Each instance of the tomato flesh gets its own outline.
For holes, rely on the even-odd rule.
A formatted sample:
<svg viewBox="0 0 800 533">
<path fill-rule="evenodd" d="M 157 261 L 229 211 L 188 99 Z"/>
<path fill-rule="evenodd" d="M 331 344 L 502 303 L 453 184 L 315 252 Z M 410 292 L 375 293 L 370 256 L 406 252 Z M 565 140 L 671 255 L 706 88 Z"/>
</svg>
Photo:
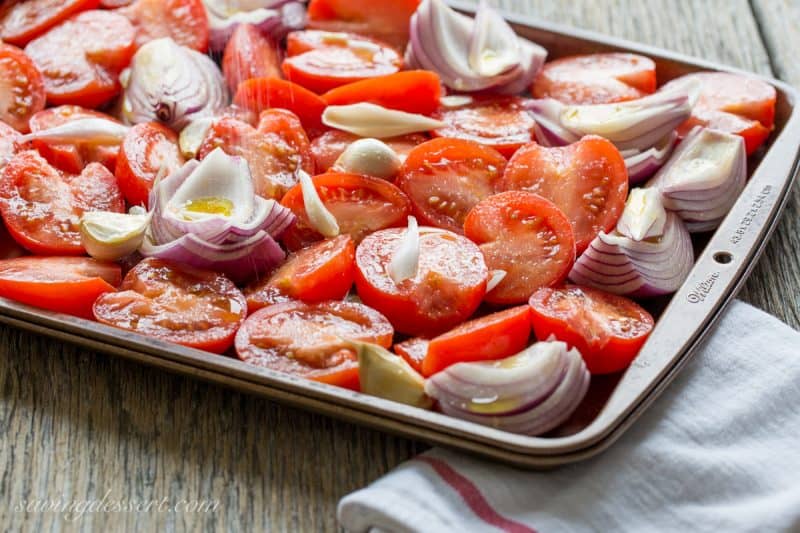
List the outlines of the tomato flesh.
<svg viewBox="0 0 800 533">
<path fill-rule="evenodd" d="M 4 4 L 0 9 L 0 38 L 5 42 L 23 47 L 32 40 L 76 13 L 82 11 L 97 8 L 99 0 L 13 0 L 2 3 Z"/>
<path fill-rule="evenodd" d="M 129 19 L 136 29 L 136 48 L 154 39 L 165 37 L 170 37 L 178 44 L 203 52 L 207 51 L 209 38 L 209 25 L 205 7 L 202 0 L 137 0 L 133 3 L 114 11 Z"/>
<path fill-rule="evenodd" d="M 358 390 L 358 364 L 356 354 L 346 340 L 370 342 L 389 348 L 393 335 L 392 325 L 378 312 L 364 305 L 350 302 L 326 302 L 315 304 L 308 304 L 300 302 L 287 302 L 266 307 L 251 315 L 242 326 L 236 337 L 236 350 L 240 359 L 250 364 L 314 380 Z"/>
<path fill-rule="evenodd" d="M 148 257 L 140 262 L 125 276 L 119 292 L 102 295 L 95 303 L 93 310 L 95 318 L 100 322 L 155 338 L 215 353 L 224 353 L 232 344 L 237 330 L 245 319 L 247 311 L 245 298 L 230 280 L 219 274 Z"/>
<path fill-rule="evenodd" d="M 0 120 L 0 172 L 5 165 L 13 156 L 17 151 L 17 144 L 21 134 L 15 129 Z"/>
<path fill-rule="evenodd" d="M 122 144 L 116 164 L 116 176 L 121 192 L 129 204 L 147 207 L 150 192 L 160 171 L 164 167 L 166 175 L 178 169 L 184 162 L 178 146 L 178 137 L 173 131 L 159 123 L 152 122 L 138 124 L 132 127 Z"/>
<path fill-rule="evenodd" d="M 314 139 L 311 144 L 311 150 L 317 173 L 323 173 L 331 170 L 341 154 L 355 141 L 361 138 L 357 135 L 339 130 L 330 130 Z M 411 134 L 381 140 L 396 152 L 401 160 L 405 160 L 410 152 L 418 145 L 428 140 L 427 136 L 420 134 Z"/>
<path fill-rule="evenodd" d="M 101 294 L 115 291 L 121 280 L 121 268 L 115 264 L 82 257 L 26 257 L 0 260 L 0 296 L 40 308 L 91 319 L 92 315 L 92 305 Z"/>
<path fill-rule="evenodd" d="M 420 231 L 420 249 L 417 275 L 396 284 L 387 272 L 387 267 L 405 234 L 405 229 L 387 229 L 373 233 L 365 238 L 356 250 L 356 287 L 363 302 L 384 314 L 398 331 L 411 335 L 422 336 L 437 335 L 457 325 L 472 315 L 479 305 L 485 293 L 488 271 L 480 249 L 468 239 L 455 233 L 423 227 Z"/>
<path fill-rule="evenodd" d="M 240 108 L 247 110 L 258 115 L 265 110 L 273 108 L 280 108 L 289 110 L 297 115 L 308 135 L 313 138 L 324 132 L 328 128 L 322 123 L 321 116 L 327 104 L 318 95 L 292 82 L 276 78 L 254 78 L 240 83 L 234 97 L 234 104 Z"/>
<path fill-rule="evenodd" d="M 566 278 L 576 258 L 574 238 L 569 220 L 553 203 L 533 193 L 521 191 L 511 191 L 491 196 L 474 207 L 465 220 L 465 235 L 479 245 L 490 271 L 501 270 L 507 274 L 485 297 L 488 302 L 500 304 L 516 304 L 525 302 L 536 289 L 557 284 Z"/>
<path fill-rule="evenodd" d="M 390 43 L 398 50 L 404 50 L 409 36 L 409 25 L 411 17 L 419 5 L 421 0 L 395 0 L 384 2 L 377 2 L 370 0 L 311 0 L 308 9 L 309 27 L 336 32 L 350 32 L 374 37 Z"/>
<path fill-rule="evenodd" d="M 29 131 L 29 123 L 30 117 L 44 108 L 46 97 L 43 78 L 33 62 L 23 51 L 13 46 L 0 43 L 0 119 L 24 134 Z"/>
<path fill-rule="evenodd" d="M 235 92 L 241 82 L 255 78 L 279 78 L 281 74 L 281 51 L 279 46 L 265 37 L 256 27 L 250 24 L 240 24 L 234 32 L 225 48 L 222 65 L 224 75 L 230 89 Z"/>
<path fill-rule="evenodd" d="M 322 95 L 322 99 L 329 105 L 347 105 L 364 102 L 410 113 L 429 115 L 438 109 L 441 97 L 441 81 L 438 74 L 430 71 L 418 70 L 413 70 L 357 81 L 331 90 Z"/>
<path fill-rule="evenodd" d="M 594 374 L 605 374 L 618 372 L 627 368 L 636 356 L 652 330 L 654 323 L 652 316 L 632 300 L 595 289 L 571 285 L 566 287 L 542 289 L 533 294 L 530 300 L 533 328 L 537 338 L 546 339 L 552 336 L 577 349 L 581 353 L 589 371 Z"/>
<path fill-rule="evenodd" d="M 394 345 L 393 348 L 394 352 L 404 358 L 418 373 L 422 374 L 422 363 L 427 353 L 430 340 L 422 337 L 414 337 Z"/>
</svg>

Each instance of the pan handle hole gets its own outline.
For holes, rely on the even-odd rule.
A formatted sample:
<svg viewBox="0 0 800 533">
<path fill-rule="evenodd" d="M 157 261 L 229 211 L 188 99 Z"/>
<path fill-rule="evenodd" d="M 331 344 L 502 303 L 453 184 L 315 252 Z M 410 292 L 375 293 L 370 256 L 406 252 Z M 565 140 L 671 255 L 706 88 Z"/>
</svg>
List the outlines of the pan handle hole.
<svg viewBox="0 0 800 533">
<path fill-rule="evenodd" d="M 733 259 L 733 255 L 728 252 L 716 252 L 713 257 L 714 261 L 720 264 L 727 264 L 731 263 Z"/>
</svg>

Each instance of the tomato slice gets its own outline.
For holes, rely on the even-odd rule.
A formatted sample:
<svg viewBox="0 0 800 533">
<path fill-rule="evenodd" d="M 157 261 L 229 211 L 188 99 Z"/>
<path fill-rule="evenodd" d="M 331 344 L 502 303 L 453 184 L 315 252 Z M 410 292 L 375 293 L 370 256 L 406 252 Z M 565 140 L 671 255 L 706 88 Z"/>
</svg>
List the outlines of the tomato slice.
<svg viewBox="0 0 800 533">
<path fill-rule="evenodd" d="M 235 92 L 241 82 L 255 78 L 281 78 L 281 51 L 279 46 L 265 37 L 256 27 L 250 24 L 240 24 L 236 29 L 227 44 L 224 52 L 222 66 L 224 75 L 230 89 Z"/>
<path fill-rule="evenodd" d="M 503 270 L 507 275 L 485 296 L 488 302 L 502 304 L 518 304 L 526 301 L 534 291 L 541 287 L 556 285 L 566 278 L 575 260 L 575 242 L 570 221 L 553 203 L 533 193 L 522 191 L 510 191 L 492 196 L 476 205 L 466 218 L 464 227 L 466 236 L 479 245 L 490 270 Z"/>
<path fill-rule="evenodd" d="M 92 306 L 97 298 L 103 293 L 114 292 L 121 281 L 121 268 L 116 264 L 83 257 L 39 257 L 27 256 L 17 258 L 0 260 L 0 296 L 40 308 L 91 319 L 92 315 Z"/>
<path fill-rule="evenodd" d="M 108 102 L 118 94 L 121 88 L 117 75 L 128 65 L 134 52 L 135 31 L 126 18 L 109 11 L 95 10 L 81 13 L 60 24 L 29 43 L 24 51 L 33 61 L 43 76 L 48 103 L 52 105 L 73 104 L 88 107 L 98 107 Z"/>
<path fill-rule="evenodd" d="M 756 78 L 737 74 L 720 72 L 701 72 L 683 76 L 669 82 L 663 86 L 662 90 L 693 84 L 699 84 L 699 96 L 689 120 L 678 129 L 679 135 L 684 136 L 694 127 L 699 125 L 742 136 L 745 140 L 747 153 L 751 154 L 765 142 L 774 125 L 776 98 L 775 88 L 767 83 Z"/>
<path fill-rule="evenodd" d="M 403 225 L 410 213 L 410 201 L 396 186 L 380 178 L 343 173 L 327 173 L 312 178 L 315 187 L 326 208 L 335 216 L 340 228 L 340 233 L 350 235 L 357 244 L 368 234 L 381 229 Z M 291 250 L 298 250 L 324 238 L 311 225 L 304 206 L 301 187 L 297 185 L 286 193 L 281 203 L 292 210 L 297 217 L 297 222 L 282 237 L 284 244 Z"/>
<path fill-rule="evenodd" d="M 422 337 L 414 337 L 393 345 L 394 352 L 404 358 L 418 373 L 422 374 L 422 363 L 427 353 L 430 340 Z"/>
<path fill-rule="evenodd" d="M 355 244 L 349 235 L 341 235 L 332 239 L 324 241 L 299 251 L 291 257 L 268 278 L 251 284 L 245 291 L 249 309 L 251 313 L 266 306 L 283 301 L 287 298 L 299 300 L 309 303 L 317 303 L 328 300 L 340 300 L 345 297 L 353 284 L 355 272 Z"/>
<path fill-rule="evenodd" d="M 17 146 L 20 136 L 20 132 L 0 120 L 0 172 L 5 165 L 13 156 L 17 150 Z"/>
<path fill-rule="evenodd" d="M 569 146 L 551 148 L 530 144 L 520 149 L 509 162 L 503 177 L 498 183 L 498 190 L 524 190 L 533 192 L 555 203 L 572 222 L 578 255 L 582 253 L 601 231 L 609 232 L 614 228 L 623 211 L 628 191 L 628 176 L 625 162 L 618 150 L 609 140 L 595 136 L 588 136 Z"/>
<path fill-rule="evenodd" d="M 288 79 L 314 92 L 321 93 L 357 81 L 397 73 L 403 67 L 403 60 L 399 53 L 388 45 L 374 40 L 366 40 L 356 36 L 350 37 L 339 34 L 330 34 L 328 39 L 324 41 L 327 45 L 309 49 L 305 52 L 287 57 L 282 64 L 283 72 Z M 293 49 L 299 49 L 296 44 Z"/>
<path fill-rule="evenodd" d="M 120 149 L 115 172 L 121 192 L 129 204 L 148 207 L 149 194 L 163 165 L 166 170 L 166 175 L 179 168 L 184 162 L 178 143 L 178 137 L 171 129 L 159 123 L 150 122 L 134 125 L 126 136 Z"/>
<path fill-rule="evenodd" d="M 80 255 L 84 253 L 80 238 L 79 227 L 80 218 L 85 211 L 105 211 L 124 212 L 125 204 L 117 185 L 116 179 L 104 166 L 94 163 L 88 165 L 80 175 L 71 175 L 60 172 L 51 166 L 36 151 L 25 151 L 17 154 L 6 165 L 0 178 L 0 212 L 12 237 L 22 246 L 34 253 L 44 255 Z"/>
<path fill-rule="evenodd" d="M 269 131 L 261 131 L 248 124 L 232 118 L 222 118 L 213 123 L 200 147 L 198 155 L 200 160 L 217 148 L 221 148 L 230 155 L 242 156 L 248 161 L 257 194 L 265 198 L 280 200 L 297 182 L 297 170 L 302 169 L 313 174 L 313 161 L 310 156 L 310 152 L 305 153 L 296 149 L 282 135 Z"/>
<path fill-rule="evenodd" d="M 400 228 L 388 229 L 376 232 L 366 237 L 356 250 L 356 287 L 363 302 L 383 313 L 397 330 L 410 335 L 423 336 L 433 336 L 448 330 L 462 322 L 474 313 L 484 296 L 488 274 L 486 264 L 479 248 L 468 239 L 455 233 L 424 227 L 420 229 L 420 249 L 417 275 L 398 284 L 389 275 L 386 269 L 407 230 Z"/>
<path fill-rule="evenodd" d="M 298 116 L 289 110 L 281 109 L 269 109 L 261 113 L 257 128 L 260 132 L 277 135 L 291 146 L 300 162 L 300 166 L 309 174 L 313 174 L 315 166 L 309 139 L 303 128 Z"/>
<path fill-rule="evenodd" d="M 308 9 L 309 27 L 336 32 L 350 32 L 375 37 L 391 44 L 398 50 L 404 50 L 409 36 L 409 27 L 411 17 L 416 10 L 421 0 L 397 0 L 376 2 L 372 0 L 311 0 Z"/>
<path fill-rule="evenodd" d="M 238 357 L 247 363 L 277 371 L 297 375 L 301 377 L 357 390 L 359 385 L 357 356 L 346 340 L 352 340 L 375 343 L 388 348 L 391 344 L 393 335 L 392 325 L 378 312 L 364 305 L 351 302 L 326 302 L 315 304 L 308 304 L 300 302 L 288 302 L 263 308 L 249 317 L 238 332 L 235 344 Z"/>
<path fill-rule="evenodd" d="M 28 121 L 32 115 L 42 110 L 45 106 L 46 96 L 43 78 L 33 62 L 23 51 L 13 46 L 0 43 L 0 120 L 4 121 L 16 129 L 24 133 L 29 131 Z"/>
<path fill-rule="evenodd" d="M 11 0 L 6 2 L 0 8 L 0 38 L 4 41 L 22 47 L 32 40 L 71 16 L 81 11 L 97 8 L 100 0 Z"/>
<path fill-rule="evenodd" d="M 119 147 L 113 146 L 96 145 L 89 142 L 81 142 L 69 144 L 52 143 L 45 140 L 36 140 L 31 143 L 50 164 L 65 172 L 75 174 L 80 173 L 87 164 L 91 162 L 101 163 L 113 172 L 115 170 Z M 32 116 L 30 120 L 30 128 L 32 132 L 38 132 L 65 124 L 71 121 L 92 118 L 101 118 L 117 122 L 115 118 L 103 113 L 73 105 L 66 105 L 43 110 Z"/>
<path fill-rule="evenodd" d="M 650 314 L 633 301 L 621 296 L 586 287 L 570 285 L 560 288 L 544 288 L 534 293 L 530 299 L 533 329 L 538 339 L 546 339 L 552 336 L 579 350 L 591 374 L 606 374 L 621 371 L 630 365 L 653 329 L 654 321 Z"/>
<path fill-rule="evenodd" d="M 463 234 L 463 225 L 468 212 L 479 202 L 493 194 L 495 182 L 501 178 L 506 164 L 505 158 L 495 150 L 472 141 L 458 139 L 438 138 L 421 144 L 411 151 L 401 169 L 397 185 L 411 200 L 414 214 L 424 223 Z"/>
<path fill-rule="evenodd" d="M 656 91 L 656 66 L 652 60 L 641 55 L 625 53 L 598 53 L 566 57 L 546 63 L 534 81 L 532 92 L 535 98 L 552 98 L 570 104 L 594 104 L 618 102 L 640 98 Z"/>
<path fill-rule="evenodd" d="M 428 377 L 456 363 L 500 359 L 511 356 L 523 350 L 527 345 L 531 332 L 531 314 L 529 305 L 524 305 L 494 313 L 465 323 L 431 340 L 422 363 L 422 374 Z"/>
<path fill-rule="evenodd" d="M 235 105 L 259 115 L 262 111 L 272 108 L 280 108 L 290 110 L 298 116 L 309 137 L 314 138 L 326 130 L 321 118 L 326 104 L 319 96 L 303 87 L 292 82 L 275 78 L 256 78 L 239 83 L 234 99 Z"/>
<path fill-rule="evenodd" d="M 363 102 L 372 103 L 384 107 L 412 113 L 429 115 L 438 109 L 441 96 L 441 82 L 439 77 L 435 72 L 420 70 L 412 70 L 358 81 L 333 89 L 322 95 L 322 99 L 329 105 L 346 105 Z"/>
<path fill-rule="evenodd" d="M 327 172 L 332 169 L 339 157 L 352 142 L 361 138 L 357 135 L 339 130 L 330 130 L 314 139 L 311 144 L 311 150 L 317 173 Z M 420 134 L 410 134 L 381 140 L 396 152 L 401 160 L 405 160 L 410 152 L 418 145 L 428 140 L 427 136 Z"/>
<path fill-rule="evenodd" d="M 105 294 L 99 297 L 93 307 L 94 316 L 99 322 L 159 339 L 215 353 L 224 353 L 232 344 L 237 330 L 245 319 L 247 310 L 244 296 L 229 279 L 217 273 L 196 269 L 154 258 L 146 258 L 127 273 L 118 292 Z"/>
<path fill-rule="evenodd" d="M 433 116 L 446 123 L 446 127 L 432 131 L 433 136 L 466 139 L 494 148 L 509 159 L 520 147 L 533 141 L 535 122 L 523 106 L 525 99 L 513 97 L 475 100 L 468 104 L 456 107 L 440 108 Z"/>
<path fill-rule="evenodd" d="M 114 11 L 128 18 L 136 29 L 136 48 L 154 39 L 165 37 L 170 37 L 178 44 L 189 47 L 201 52 L 207 52 L 209 37 L 209 25 L 205 7 L 202 0 L 137 0 L 130 5 Z"/>
</svg>

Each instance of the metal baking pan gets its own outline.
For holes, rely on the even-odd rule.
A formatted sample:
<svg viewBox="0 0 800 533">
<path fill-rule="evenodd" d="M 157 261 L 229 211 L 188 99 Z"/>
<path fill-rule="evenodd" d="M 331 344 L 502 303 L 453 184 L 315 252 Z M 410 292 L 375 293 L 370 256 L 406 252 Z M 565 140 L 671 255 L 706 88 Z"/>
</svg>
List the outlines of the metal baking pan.
<svg viewBox="0 0 800 533">
<path fill-rule="evenodd" d="M 672 381 L 750 273 L 776 224 L 798 170 L 798 148 L 800 144 L 800 113 L 797 108 L 798 93 L 788 85 L 773 79 L 766 79 L 778 92 L 775 129 L 766 147 L 750 159 L 750 183 L 713 237 L 695 243 L 701 253 L 687 281 L 673 297 L 650 304 L 658 317 L 656 327 L 633 365 L 621 376 L 595 378 L 588 396 L 573 418 L 556 433 L 540 438 L 516 435 L 431 412 L 245 364 L 237 360 L 175 345 L 93 322 L 44 311 L 0 298 L 0 322 L 171 371 L 190 375 L 312 411 L 443 446 L 460 449 L 522 467 L 547 468 L 587 458 L 610 446 Z M 546 47 L 552 58 L 571 54 L 616 50 L 643 54 L 656 60 L 660 84 L 688 72 L 700 70 L 740 71 L 660 49 L 519 16 L 508 17 L 519 34 Z M 456 4 L 459 9 L 471 11 L 466 5 Z"/>
</svg>

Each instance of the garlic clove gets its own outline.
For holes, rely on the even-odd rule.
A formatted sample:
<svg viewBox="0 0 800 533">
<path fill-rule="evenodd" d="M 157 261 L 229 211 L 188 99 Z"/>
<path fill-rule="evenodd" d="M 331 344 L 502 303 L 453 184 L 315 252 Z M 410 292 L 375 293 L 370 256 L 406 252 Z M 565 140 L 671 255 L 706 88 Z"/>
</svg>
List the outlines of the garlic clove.
<svg viewBox="0 0 800 533">
<path fill-rule="evenodd" d="M 131 254 L 137 250 L 142 243 L 151 218 L 149 214 L 130 214 L 100 211 L 83 213 L 80 224 L 81 241 L 88 254 L 92 257 L 102 260 L 118 260 Z"/>
<path fill-rule="evenodd" d="M 402 357 L 392 353 L 380 346 L 371 343 L 351 342 L 357 351 L 359 364 L 359 374 L 361 391 L 371 395 L 413 406 L 427 409 L 433 406 L 433 401 L 425 394 L 424 385 L 424 380 Z"/>
<path fill-rule="evenodd" d="M 330 238 L 337 237 L 340 233 L 340 228 L 334 215 L 326 208 L 317 191 L 310 176 L 302 170 L 298 170 L 298 175 L 301 188 L 304 205 L 309 221 L 314 228 L 325 237 Z"/>
<path fill-rule="evenodd" d="M 323 113 L 322 120 L 325 125 L 361 136 L 382 139 L 413 133 L 424 132 L 445 127 L 445 122 L 422 115 L 389 109 L 370 103 L 358 103 L 349 105 L 335 106 L 328 106 Z"/>
<path fill-rule="evenodd" d="M 363 138 L 355 141 L 349 145 L 337 160 L 333 167 L 334 170 L 371 176 L 386 179 L 390 179 L 397 175 L 402 164 L 400 157 L 392 148 L 380 140 L 372 138 Z"/>
<path fill-rule="evenodd" d="M 386 269 L 389 276 L 397 285 L 408 279 L 414 278 L 417 274 L 419 266 L 420 248 L 420 233 L 416 217 L 408 216 L 408 226 L 403 237 Z"/>
</svg>

